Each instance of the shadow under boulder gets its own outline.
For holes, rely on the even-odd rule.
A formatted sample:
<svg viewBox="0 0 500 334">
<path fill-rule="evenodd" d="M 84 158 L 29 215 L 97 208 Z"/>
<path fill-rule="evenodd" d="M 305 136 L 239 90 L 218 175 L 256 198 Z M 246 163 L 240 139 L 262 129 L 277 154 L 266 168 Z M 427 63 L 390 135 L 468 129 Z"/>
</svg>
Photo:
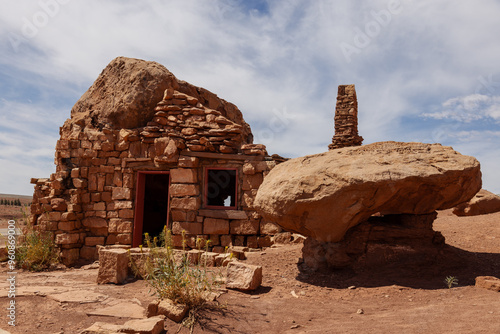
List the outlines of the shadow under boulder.
<svg viewBox="0 0 500 334">
<path fill-rule="evenodd" d="M 438 213 L 434 212 L 429 214 L 414 215 L 410 214 L 399 214 L 379 216 L 372 216 L 366 221 L 350 229 L 340 242 L 323 242 L 310 237 L 305 240 L 303 250 L 303 263 L 306 269 L 319 270 L 337 269 L 349 267 L 353 269 L 385 266 L 392 263 L 402 263 L 407 261 L 413 264 L 420 263 L 424 265 L 434 260 L 445 244 L 445 240 L 441 233 L 433 230 L 432 225 Z"/>
</svg>

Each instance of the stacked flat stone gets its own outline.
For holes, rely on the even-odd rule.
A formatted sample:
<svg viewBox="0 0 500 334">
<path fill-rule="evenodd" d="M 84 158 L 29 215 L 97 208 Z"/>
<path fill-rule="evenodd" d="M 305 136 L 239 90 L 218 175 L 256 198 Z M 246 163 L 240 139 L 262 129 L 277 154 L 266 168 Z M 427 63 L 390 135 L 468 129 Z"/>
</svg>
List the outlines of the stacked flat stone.
<svg viewBox="0 0 500 334">
<path fill-rule="evenodd" d="M 342 147 L 359 146 L 362 144 L 363 138 L 358 135 L 358 119 L 357 121 L 358 107 L 356 93 L 354 85 L 339 85 L 338 92 L 335 115 L 335 134 L 332 139 L 332 144 L 329 145 L 329 150 L 337 149 Z"/>
<path fill-rule="evenodd" d="M 184 140 L 188 150 L 196 152 L 213 152 L 229 154 L 234 153 L 238 153 L 242 140 L 242 126 L 233 122 L 227 118 L 219 111 L 204 107 L 197 99 L 172 89 L 166 89 L 163 100 L 159 102 L 155 109 L 156 113 L 154 118 L 144 130 L 151 137 L 160 137 L 162 131 L 170 137 L 177 138 Z"/>
</svg>

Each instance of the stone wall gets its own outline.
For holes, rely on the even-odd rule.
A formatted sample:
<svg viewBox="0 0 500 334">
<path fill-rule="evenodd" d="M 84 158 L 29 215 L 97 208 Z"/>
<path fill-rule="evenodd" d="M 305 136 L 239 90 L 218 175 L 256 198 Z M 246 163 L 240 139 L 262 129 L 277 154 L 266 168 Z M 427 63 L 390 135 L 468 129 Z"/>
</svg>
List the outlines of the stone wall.
<svg viewBox="0 0 500 334">
<path fill-rule="evenodd" d="M 359 137 L 357 128 L 358 124 L 358 106 L 355 88 L 355 85 L 339 85 L 338 92 L 335 115 L 335 134 L 332 139 L 332 144 L 328 145 L 330 150 L 352 146 L 361 146 L 363 139 L 360 135 Z"/>
</svg>

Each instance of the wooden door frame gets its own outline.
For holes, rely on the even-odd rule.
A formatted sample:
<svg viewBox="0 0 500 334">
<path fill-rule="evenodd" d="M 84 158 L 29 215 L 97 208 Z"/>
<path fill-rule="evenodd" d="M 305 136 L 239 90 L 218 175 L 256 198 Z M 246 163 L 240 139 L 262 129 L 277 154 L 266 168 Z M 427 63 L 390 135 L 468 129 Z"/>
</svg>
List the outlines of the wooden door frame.
<svg viewBox="0 0 500 334">
<path fill-rule="evenodd" d="M 146 175 L 157 174 L 165 174 L 169 175 L 170 173 L 169 171 L 137 171 L 136 189 L 135 206 L 134 219 L 134 223 L 132 239 L 132 247 L 137 247 L 142 244 L 142 238 L 144 211 L 145 187 Z M 167 206 L 167 227 L 169 226 L 170 208 L 170 183 L 171 181 L 169 176 L 168 193 L 169 191 Z"/>
</svg>

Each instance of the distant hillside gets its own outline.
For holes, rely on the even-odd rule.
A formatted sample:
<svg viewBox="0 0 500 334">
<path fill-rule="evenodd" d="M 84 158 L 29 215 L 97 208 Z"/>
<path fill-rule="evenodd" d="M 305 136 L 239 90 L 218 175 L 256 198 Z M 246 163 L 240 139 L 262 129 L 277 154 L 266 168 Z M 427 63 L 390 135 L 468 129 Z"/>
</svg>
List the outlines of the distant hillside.
<svg viewBox="0 0 500 334">
<path fill-rule="evenodd" d="M 0 194 L 0 201 L 1 199 L 10 200 L 15 200 L 19 199 L 22 205 L 27 205 L 31 204 L 32 200 L 32 196 L 21 195 L 9 194 Z"/>
</svg>

